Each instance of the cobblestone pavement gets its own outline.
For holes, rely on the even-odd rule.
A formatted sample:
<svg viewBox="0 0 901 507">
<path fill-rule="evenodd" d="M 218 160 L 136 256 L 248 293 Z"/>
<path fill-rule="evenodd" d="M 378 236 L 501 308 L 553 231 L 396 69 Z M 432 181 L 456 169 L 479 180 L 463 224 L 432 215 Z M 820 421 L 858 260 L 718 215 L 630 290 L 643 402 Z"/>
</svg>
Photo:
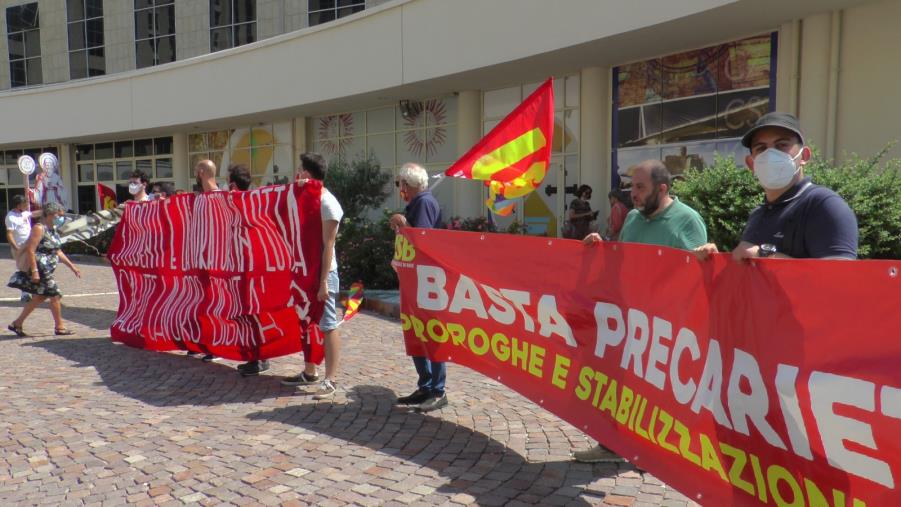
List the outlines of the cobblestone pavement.
<svg viewBox="0 0 901 507">
<path fill-rule="evenodd" d="M 404 351 L 398 322 L 363 313 L 344 326 L 345 353 L 338 397 L 330 401 L 316 401 L 298 389 L 280 386 L 279 377 L 298 372 L 302 364 L 298 357 L 275 359 L 271 370 L 259 377 L 241 378 L 231 362 L 206 364 L 182 354 L 148 352 L 111 343 L 108 330 L 118 304 L 112 273 L 107 266 L 82 264 L 84 279 L 77 280 L 61 265 L 57 277 L 64 294 L 64 317 L 77 336 L 56 338 L 48 309 L 40 307 L 24 325 L 31 337 L 17 338 L 3 328 L 0 338 L 0 505 L 119 505 L 123 504 L 348 505 L 685 505 L 691 502 L 647 473 L 641 473 L 627 463 L 586 465 L 570 461 L 569 450 L 593 444 L 581 432 L 508 389 L 466 368 L 449 365 L 449 407 L 429 414 L 419 414 L 393 406 L 394 397 L 414 389 L 414 369 Z M 19 312 L 18 293 L 5 287 L 0 290 L 0 323 L 10 323 Z M 1 260 L 0 272 L 12 273 L 12 261 Z"/>
</svg>

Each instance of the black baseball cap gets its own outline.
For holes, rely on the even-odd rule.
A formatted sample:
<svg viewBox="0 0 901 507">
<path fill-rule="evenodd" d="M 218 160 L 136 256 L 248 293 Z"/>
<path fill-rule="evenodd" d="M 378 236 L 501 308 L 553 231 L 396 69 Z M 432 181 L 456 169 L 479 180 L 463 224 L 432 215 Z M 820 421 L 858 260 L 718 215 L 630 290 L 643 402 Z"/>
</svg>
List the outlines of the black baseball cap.
<svg viewBox="0 0 901 507">
<path fill-rule="evenodd" d="M 802 145 L 804 144 L 804 137 L 800 128 L 799 120 L 793 115 L 787 113 L 777 112 L 770 112 L 760 117 L 749 131 L 745 133 L 741 140 L 742 145 L 747 148 L 751 149 L 751 143 L 754 133 L 763 128 L 770 127 L 780 127 L 794 132 L 799 138 Z"/>
</svg>

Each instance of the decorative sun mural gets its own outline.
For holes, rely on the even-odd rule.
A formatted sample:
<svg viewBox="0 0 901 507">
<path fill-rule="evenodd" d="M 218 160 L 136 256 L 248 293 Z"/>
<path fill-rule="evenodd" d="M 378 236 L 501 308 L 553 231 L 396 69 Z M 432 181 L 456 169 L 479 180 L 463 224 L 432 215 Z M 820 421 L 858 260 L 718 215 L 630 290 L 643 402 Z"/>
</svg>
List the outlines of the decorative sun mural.
<svg viewBox="0 0 901 507">
<path fill-rule="evenodd" d="M 410 115 L 404 118 L 403 127 L 416 129 L 408 131 L 403 134 L 403 140 L 409 152 L 419 157 L 436 155 L 437 151 L 447 140 L 447 131 L 445 126 L 438 126 L 422 129 L 433 125 L 443 125 L 447 118 L 447 110 L 445 100 L 431 99 L 421 103 L 422 107 L 418 113 Z"/>
<path fill-rule="evenodd" d="M 354 133 L 354 123 L 352 114 L 345 113 L 343 114 L 335 115 L 319 118 L 317 128 L 317 137 L 322 140 L 320 143 L 320 150 L 327 155 L 337 155 L 342 158 L 346 157 L 345 148 L 337 139 L 339 135 L 344 136 L 352 136 Z"/>
</svg>

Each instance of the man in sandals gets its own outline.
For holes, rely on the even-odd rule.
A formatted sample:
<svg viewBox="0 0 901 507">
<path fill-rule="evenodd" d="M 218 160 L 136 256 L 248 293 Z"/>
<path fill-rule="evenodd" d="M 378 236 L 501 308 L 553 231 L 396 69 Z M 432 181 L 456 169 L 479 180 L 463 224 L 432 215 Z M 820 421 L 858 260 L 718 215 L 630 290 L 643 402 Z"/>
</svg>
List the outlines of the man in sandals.
<svg viewBox="0 0 901 507">
<path fill-rule="evenodd" d="M 340 338 L 338 328 L 341 320 L 337 312 L 336 301 L 339 288 L 338 266 L 335 251 L 335 245 L 339 224 L 343 214 L 343 210 L 334 195 L 323 187 L 321 197 L 321 212 L 323 243 L 323 251 L 320 275 L 320 286 L 317 296 L 318 300 L 325 303 L 324 309 L 319 326 L 324 335 L 325 355 L 325 375 L 321 382 L 316 372 L 316 364 L 306 361 L 304 370 L 299 374 L 282 380 L 282 385 L 297 386 L 320 384 L 313 398 L 319 400 L 331 398 L 337 392 L 334 380 L 338 369 L 340 349 Z M 324 180 L 327 170 L 327 164 L 321 155 L 314 153 L 301 154 L 300 179 Z"/>
</svg>

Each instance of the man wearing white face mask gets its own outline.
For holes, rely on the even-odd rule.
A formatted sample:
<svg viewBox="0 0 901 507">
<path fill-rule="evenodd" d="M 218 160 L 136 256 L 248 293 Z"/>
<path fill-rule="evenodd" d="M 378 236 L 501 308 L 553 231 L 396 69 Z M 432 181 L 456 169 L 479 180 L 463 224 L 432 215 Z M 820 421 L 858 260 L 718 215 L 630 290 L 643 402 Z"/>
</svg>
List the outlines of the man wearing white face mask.
<svg viewBox="0 0 901 507">
<path fill-rule="evenodd" d="M 147 175 L 142 171 L 136 170 L 131 174 L 128 188 L 129 194 L 132 195 L 134 201 L 140 202 L 149 200 L 149 196 L 146 192 L 148 181 Z"/>
<path fill-rule="evenodd" d="M 804 176 L 803 167 L 811 158 L 811 149 L 805 145 L 798 119 L 790 114 L 774 112 L 762 116 L 742 138 L 742 144 L 750 150 L 745 162 L 751 168 L 765 192 L 765 202 L 751 213 L 739 244 L 731 253 L 736 261 L 757 257 L 857 259 L 858 229 L 855 215 L 845 201 L 832 190 L 814 184 Z M 705 244 L 697 249 L 699 258 L 718 251 L 714 244 Z"/>
</svg>

